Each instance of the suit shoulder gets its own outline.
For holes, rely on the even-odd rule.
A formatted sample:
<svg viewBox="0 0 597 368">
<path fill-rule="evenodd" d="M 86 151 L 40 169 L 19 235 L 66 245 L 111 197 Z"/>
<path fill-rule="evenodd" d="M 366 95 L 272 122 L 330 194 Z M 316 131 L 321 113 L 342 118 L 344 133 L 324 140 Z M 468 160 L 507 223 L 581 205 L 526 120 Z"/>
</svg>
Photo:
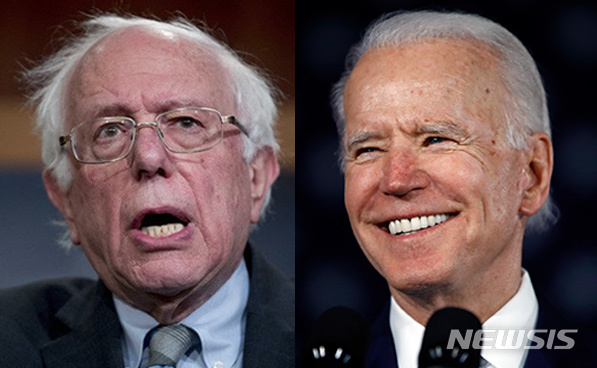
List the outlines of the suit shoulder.
<svg viewBox="0 0 597 368">
<path fill-rule="evenodd" d="M 259 309 L 271 309 L 266 312 L 288 317 L 288 320 L 292 321 L 292 328 L 294 328 L 295 309 L 295 285 L 294 280 L 269 262 L 265 257 L 258 252 L 251 249 L 247 264 L 252 278 L 252 285 L 251 292 L 254 297 L 250 302 L 260 300 Z"/>
<path fill-rule="evenodd" d="M 17 287 L 0 290 L 0 348 L 0 354 L 4 362 L 3 366 L 17 366 L 42 367 L 40 349 L 43 345 L 64 333 L 67 328 L 55 317 L 57 312 L 70 300 L 76 297 L 83 297 L 98 283 L 92 280 L 71 278 L 49 281 L 37 282 Z"/>
<path fill-rule="evenodd" d="M 295 294 L 294 282 L 285 274 L 272 265 L 261 255 L 248 247 L 245 257 L 249 271 L 251 280 L 247 310 L 247 319 L 245 345 L 244 366 L 267 367 L 294 367 L 295 355 Z"/>
<path fill-rule="evenodd" d="M 0 318 L 9 318 L 15 320 L 23 318 L 29 319 L 46 315 L 52 315 L 64 305 L 68 301 L 74 297 L 85 293 L 96 285 L 96 281 L 90 279 L 78 278 L 65 278 L 60 279 L 36 282 L 6 289 L 0 290 Z"/>
<path fill-rule="evenodd" d="M 557 331 L 557 338 L 564 337 L 568 347 L 564 348 L 529 350 L 529 353 L 526 366 L 531 367 L 597 367 L 597 355 L 592 347 L 597 343 L 595 333 L 574 322 L 570 317 L 560 311 L 552 301 L 542 291 L 536 292 L 539 303 L 539 312 L 536 329 L 546 331 Z"/>
</svg>

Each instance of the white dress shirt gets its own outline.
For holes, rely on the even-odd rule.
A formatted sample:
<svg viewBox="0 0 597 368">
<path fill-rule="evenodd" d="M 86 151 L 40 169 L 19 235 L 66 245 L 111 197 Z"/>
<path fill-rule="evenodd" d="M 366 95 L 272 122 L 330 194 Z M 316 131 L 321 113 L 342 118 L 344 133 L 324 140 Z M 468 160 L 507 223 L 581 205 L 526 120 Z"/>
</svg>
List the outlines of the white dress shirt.
<svg viewBox="0 0 597 368">
<path fill-rule="evenodd" d="M 244 335 L 246 322 L 246 315 L 245 311 L 249 293 L 249 276 L 244 258 L 236 270 L 214 295 L 190 315 L 180 322 L 196 331 L 201 340 L 202 348 L 201 353 L 193 352 L 185 357 L 177 364 L 177 368 L 242 368 Z M 124 337 L 122 343 L 125 368 L 138 368 L 147 358 L 147 350 L 143 345 L 144 339 L 147 332 L 159 324 L 152 316 L 125 303 L 113 296 L 117 313 L 124 332 Z"/>
<path fill-rule="evenodd" d="M 482 325 L 484 331 L 501 329 L 530 331 L 535 328 L 538 314 L 538 302 L 528 273 L 523 269 L 522 281 L 518 291 L 508 302 Z M 425 327 L 417 322 L 411 317 L 391 297 L 390 318 L 390 327 L 400 368 L 416 368 L 418 364 L 418 357 L 425 331 Z M 528 351 L 525 347 L 526 342 L 517 349 L 483 349 L 481 354 L 493 367 L 504 368 L 523 367 Z"/>
</svg>

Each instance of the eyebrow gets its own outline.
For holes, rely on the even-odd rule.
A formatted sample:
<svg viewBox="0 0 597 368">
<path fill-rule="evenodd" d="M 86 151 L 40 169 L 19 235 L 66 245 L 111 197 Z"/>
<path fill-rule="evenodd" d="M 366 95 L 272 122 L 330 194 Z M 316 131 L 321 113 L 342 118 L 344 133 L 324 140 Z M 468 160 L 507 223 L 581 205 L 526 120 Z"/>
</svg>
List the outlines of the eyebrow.
<svg viewBox="0 0 597 368">
<path fill-rule="evenodd" d="M 418 124 L 414 130 L 410 135 L 417 136 L 428 134 L 446 135 L 463 138 L 467 137 L 469 135 L 465 129 L 450 121 L 433 121 Z M 353 147 L 371 140 L 383 139 L 382 135 L 378 133 L 369 131 L 363 131 L 348 140 L 347 145 L 347 151 Z"/>
<path fill-rule="evenodd" d="M 349 150 L 353 147 L 367 141 L 371 140 L 380 139 L 382 136 L 378 133 L 367 131 L 363 131 L 365 132 L 360 132 L 353 137 L 348 140 L 347 145 L 347 150 Z"/>
<path fill-rule="evenodd" d="M 414 135 L 433 134 L 448 135 L 460 137 L 465 137 L 469 135 L 466 130 L 460 126 L 450 121 L 435 121 L 417 125 L 413 132 Z"/>
</svg>

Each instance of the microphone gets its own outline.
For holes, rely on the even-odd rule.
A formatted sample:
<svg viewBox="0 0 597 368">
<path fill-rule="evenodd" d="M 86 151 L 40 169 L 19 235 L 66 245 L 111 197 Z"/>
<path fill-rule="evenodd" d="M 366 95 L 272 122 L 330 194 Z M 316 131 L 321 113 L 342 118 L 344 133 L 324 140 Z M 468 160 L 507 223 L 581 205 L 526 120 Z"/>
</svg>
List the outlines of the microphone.
<svg viewBox="0 0 597 368">
<path fill-rule="evenodd" d="M 351 308 L 343 307 L 334 307 L 324 312 L 318 319 L 312 332 L 304 362 L 304 368 L 360 368 L 364 366 L 365 358 L 369 340 L 370 327 L 366 318 Z"/>
<path fill-rule="evenodd" d="M 457 330 L 464 339 L 467 335 L 467 330 L 472 330 L 472 337 L 479 330 L 481 330 L 481 324 L 478 318 L 470 312 L 463 309 L 452 307 L 437 310 L 428 321 L 423 339 L 421 350 L 419 354 L 419 368 L 478 368 L 480 363 L 480 349 L 474 349 L 471 343 L 472 338 L 468 339 L 469 343 L 468 346 L 460 346 L 458 338 L 452 341 L 454 346 L 450 350 L 448 347 L 451 331 Z"/>
</svg>

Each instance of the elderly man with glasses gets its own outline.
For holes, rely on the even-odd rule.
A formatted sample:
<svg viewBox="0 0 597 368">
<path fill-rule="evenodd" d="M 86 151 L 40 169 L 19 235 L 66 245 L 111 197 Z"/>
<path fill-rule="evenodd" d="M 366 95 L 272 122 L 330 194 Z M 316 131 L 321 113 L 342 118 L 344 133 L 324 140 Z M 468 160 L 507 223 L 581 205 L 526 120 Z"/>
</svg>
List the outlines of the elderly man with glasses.
<svg viewBox="0 0 597 368">
<path fill-rule="evenodd" d="M 44 183 L 51 201 L 65 217 L 69 242 L 81 248 L 99 275 L 100 281 L 72 280 L 40 283 L 0 293 L 0 349 L 3 367 L 21 367 L 290 367 L 294 366 L 294 285 L 247 244 L 250 231 L 258 222 L 269 199 L 270 189 L 279 172 L 273 126 L 276 113 L 273 88 L 260 73 L 243 62 L 229 48 L 186 21 L 163 22 L 141 18 L 104 15 L 86 21 L 83 34 L 28 74 L 35 86 L 31 101 L 37 105 L 37 127 L 43 139 Z"/>
</svg>

